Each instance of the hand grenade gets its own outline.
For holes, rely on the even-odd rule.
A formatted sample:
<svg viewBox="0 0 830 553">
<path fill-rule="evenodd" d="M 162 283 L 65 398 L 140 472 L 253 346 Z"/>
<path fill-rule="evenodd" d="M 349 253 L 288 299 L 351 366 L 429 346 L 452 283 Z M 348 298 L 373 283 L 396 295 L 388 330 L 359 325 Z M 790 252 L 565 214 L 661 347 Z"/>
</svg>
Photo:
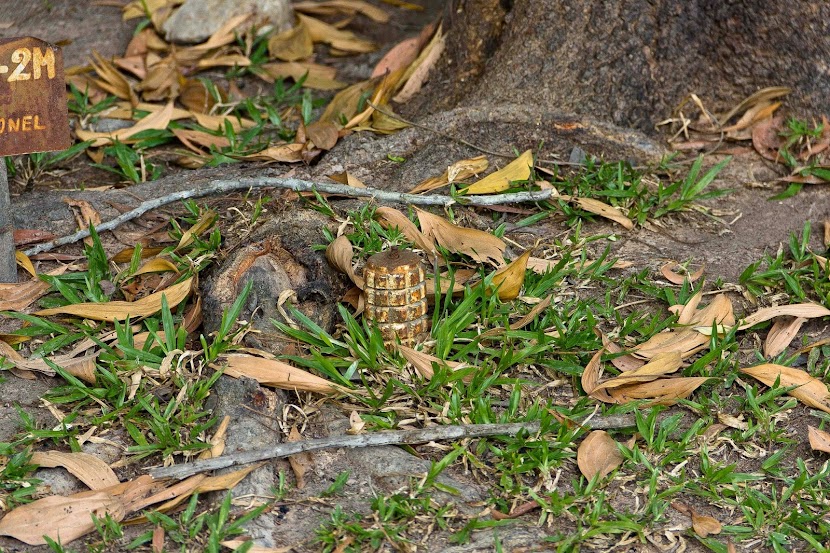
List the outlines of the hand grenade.
<svg viewBox="0 0 830 553">
<path fill-rule="evenodd" d="M 397 337 L 403 345 L 411 346 L 415 344 L 419 337 L 429 331 L 429 319 L 427 315 L 427 306 L 425 276 L 420 257 L 410 250 L 391 249 L 374 255 L 367 260 L 364 272 L 365 282 L 366 306 L 364 316 L 375 323 L 381 332 L 386 345 L 394 344 Z"/>
</svg>

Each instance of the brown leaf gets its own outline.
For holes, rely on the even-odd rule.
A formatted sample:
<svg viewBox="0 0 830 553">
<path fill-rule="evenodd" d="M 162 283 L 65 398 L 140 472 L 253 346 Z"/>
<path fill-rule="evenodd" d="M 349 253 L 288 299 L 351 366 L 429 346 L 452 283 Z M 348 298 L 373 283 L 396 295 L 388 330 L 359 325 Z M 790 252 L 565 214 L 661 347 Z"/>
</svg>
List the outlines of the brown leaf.
<svg viewBox="0 0 830 553">
<path fill-rule="evenodd" d="M 752 133 L 753 148 L 763 157 L 769 160 L 777 162 L 784 162 L 779 153 L 779 149 L 783 146 L 783 140 L 779 133 L 784 123 L 784 117 L 780 115 L 773 118 L 763 121 L 755 126 Z"/>
<path fill-rule="evenodd" d="M 609 474 L 622 463 L 623 458 L 615 440 L 606 432 L 602 430 L 594 430 L 581 443 L 577 451 L 577 464 L 581 473 L 589 480 L 597 476 L 601 479 Z"/>
<path fill-rule="evenodd" d="M 433 364 L 450 368 L 452 370 L 458 370 L 468 366 L 467 364 L 458 362 L 442 360 L 432 355 L 401 345 L 396 346 L 401 354 L 415 369 L 422 376 L 426 379 L 431 379 L 434 375 Z"/>
<path fill-rule="evenodd" d="M 270 57 L 286 61 L 295 61 L 307 58 L 313 55 L 313 42 L 307 26 L 300 20 L 300 23 L 290 29 L 272 36 L 268 41 L 268 48 Z"/>
<path fill-rule="evenodd" d="M 230 142 L 227 137 L 214 135 L 201 130 L 191 129 L 181 129 L 177 128 L 171 130 L 178 140 L 188 148 L 198 154 L 204 154 L 204 148 L 208 149 L 215 148 L 218 150 L 230 146 Z"/>
<path fill-rule="evenodd" d="M 375 217 L 382 226 L 387 229 L 392 228 L 396 228 L 411 242 L 418 248 L 432 255 L 435 255 L 435 250 L 434 241 L 432 240 L 418 229 L 413 222 L 408 219 L 404 214 L 397 210 L 392 208 L 381 206 L 375 212 Z"/>
<path fill-rule="evenodd" d="M 15 284 L 9 283 L 0 283 L 0 311 L 22 311 L 32 303 L 49 291 L 50 285 L 38 279 Z M 46 274 L 57 275 L 61 274 L 67 270 L 68 266 L 63 266 L 51 271 Z"/>
<path fill-rule="evenodd" d="M 312 141 L 314 145 L 323 150 L 330 150 L 337 142 L 339 138 L 339 130 L 332 122 L 320 120 L 310 124 L 306 128 L 306 132 L 308 139 Z"/>
<path fill-rule="evenodd" d="M 230 422 L 230 415 L 225 415 L 219 426 L 217 428 L 210 440 L 211 448 L 200 453 L 198 457 L 200 459 L 206 459 L 215 458 L 221 456 L 225 449 L 226 441 L 225 442 L 228 427 Z"/>
<path fill-rule="evenodd" d="M 531 150 L 527 150 L 517 158 L 501 169 L 494 172 L 466 188 L 461 191 L 464 194 L 488 194 L 500 192 L 508 189 L 514 181 L 525 181 L 529 179 L 533 165 L 533 156 Z"/>
<path fill-rule="evenodd" d="M 802 370 L 775 364 L 762 364 L 757 366 L 739 369 L 741 372 L 747 374 L 771 387 L 778 379 L 781 387 L 798 386 L 787 393 L 806 405 L 830 413 L 830 393 L 824 383 Z"/>
<path fill-rule="evenodd" d="M 340 173 L 336 173 L 327 175 L 330 179 L 336 182 L 350 186 L 360 188 L 366 188 L 366 185 L 362 181 L 352 174 L 347 172 Z"/>
<path fill-rule="evenodd" d="M 626 403 L 639 400 L 650 400 L 649 403 L 665 405 L 674 405 L 678 400 L 688 398 L 693 391 L 710 379 L 706 377 L 677 377 L 675 378 L 667 378 L 611 389 L 609 393 L 617 403 Z"/>
<path fill-rule="evenodd" d="M 678 331 L 661 332 L 655 335 L 645 342 L 639 345 L 632 350 L 632 354 L 640 358 L 650 359 L 661 353 L 676 352 L 680 352 L 682 357 L 686 358 L 696 353 L 706 346 L 709 341 L 709 337 L 702 333 L 695 330 L 682 330 Z"/>
<path fill-rule="evenodd" d="M 253 154 L 242 156 L 242 159 L 246 159 L 256 161 L 281 162 L 288 163 L 295 163 L 304 161 L 302 153 L 304 149 L 304 144 L 287 144 L 272 146 Z"/>
<path fill-rule="evenodd" d="M 668 352 L 655 355 L 653 359 L 648 363 L 638 368 L 623 373 L 615 377 L 598 384 L 595 390 L 600 390 L 620 387 L 637 383 L 653 381 L 664 375 L 674 372 L 680 368 L 682 363 L 680 353 L 678 352 Z"/>
<path fill-rule="evenodd" d="M 72 304 L 65 306 L 37 311 L 34 315 L 45 316 L 59 314 L 68 314 L 95 320 L 107 321 L 111 322 L 124 320 L 128 318 L 146 317 L 154 314 L 161 309 L 162 296 L 166 297 L 168 306 L 172 309 L 188 297 L 193 285 L 193 277 L 182 282 L 133 302 L 115 301 L 100 303 L 88 303 Z"/>
<path fill-rule="evenodd" d="M 506 266 L 498 270 L 494 275 L 492 281 L 492 285 L 497 287 L 497 293 L 500 300 L 505 301 L 513 300 L 518 297 L 524 282 L 527 268 L 527 261 L 530 256 L 531 250 L 527 250 L 518 258 Z"/>
<path fill-rule="evenodd" d="M 300 2 L 296 2 L 292 4 L 293 9 L 297 11 L 319 15 L 335 15 L 339 13 L 350 15 L 354 15 L 360 13 L 378 23 L 388 23 L 390 16 L 385 11 L 363 0 L 327 0 L 322 2 L 312 2 L 306 1 Z"/>
<path fill-rule="evenodd" d="M 489 233 L 474 229 L 457 226 L 442 218 L 415 207 L 423 233 L 429 238 L 433 239 L 437 244 L 451 252 L 467 255 L 479 262 L 490 263 L 499 266 L 503 264 L 503 254 L 506 244 L 500 239 Z"/>
<path fill-rule="evenodd" d="M 598 200 L 592 198 L 572 197 L 562 195 L 561 199 L 574 202 L 581 208 L 587 211 L 621 224 L 625 228 L 629 230 L 634 229 L 634 223 L 618 209 Z"/>
<path fill-rule="evenodd" d="M 371 77 L 376 77 L 405 68 L 415 61 L 418 55 L 421 45 L 418 37 L 413 37 L 404 40 L 391 48 L 376 65 L 372 73 Z"/>
<path fill-rule="evenodd" d="M 813 450 L 828 453 L 830 453 L 830 433 L 816 428 L 812 426 L 808 426 L 808 433 L 810 446 Z"/>
<path fill-rule="evenodd" d="M 13 238 L 15 246 L 20 246 L 42 242 L 48 241 L 57 238 L 57 235 L 48 231 L 33 229 L 14 229 L 13 234 Z"/>
<path fill-rule="evenodd" d="M 352 260 L 354 253 L 351 243 L 345 235 L 339 236 L 327 246 L 325 253 L 326 258 L 332 266 L 341 272 L 347 275 L 350 279 L 358 288 L 363 289 L 365 284 L 363 277 L 356 274 L 352 265 Z"/>
<path fill-rule="evenodd" d="M 288 390 L 306 391 L 327 394 L 342 391 L 341 387 L 324 379 L 280 361 L 246 354 L 226 354 L 221 359 L 227 363 L 224 374 L 237 378 L 243 376 L 257 380 L 260 384 Z"/>
<path fill-rule="evenodd" d="M 29 463 L 47 468 L 63 467 L 93 490 L 97 490 L 119 484 L 119 480 L 107 463 L 94 455 L 81 452 L 39 451 L 33 453 Z"/>
<path fill-rule="evenodd" d="M 335 79 L 336 69 L 328 66 L 307 62 L 283 62 L 263 64 L 260 69 L 264 70 L 257 75 L 270 82 L 276 79 L 291 78 L 298 83 L 304 76 L 303 87 L 320 90 L 337 90 L 346 87 L 346 83 Z"/>
<path fill-rule="evenodd" d="M 692 526 L 695 533 L 702 538 L 706 538 L 710 535 L 718 535 L 722 530 L 722 525 L 718 520 L 712 517 L 704 515 L 699 515 L 695 510 L 691 509 Z"/>
<path fill-rule="evenodd" d="M 410 193 L 420 193 L 433 190 L 454 182 L 465 180 L 486 170 L 489 164 L 487 159 L 484 155 L 473 158 L 460 160 L 450 165 L 442 175 L 424 180 L 411 190 Z"/>
<path fill-rule="evenodd" d="M 759 310 L 753 314 L 741 320 L 739 329 L 744 330 L 758 324 L 779 316 L 787 316 L 800 317 L 808 319 L 826 316 L 830 316 L 830 309 L 815 303 L 803 303 L 801 304 L 794 304 L 765 308 Z"/>
<path fill-rule="evenodd" d="M 600 378 L 602 374 L 602 368 L 601 357 L 605 350 L 602 348 L 594 355 L 584 369 L 581 378 L 581 384 L 584 391 L 590 396 L 606 403 L 615 403 L 615 400 L 608 394 L 607 390 L 599 390 L 598 387 Z"/>
<path fill-rule="evenodd" d="M 776 320 L 769 332 L 764 343 L 764 356 L 768 358 L 775 357 L 786 349 L 795 337 L 803 324 L 808 319 L 801 317 L 783 317 Z"/>
<path fill-rule="evenodd" d="M 694 273 L 690 274 L 687 272 L 681 275 L 671 269 L 680 265 L 677 263 L 672 261 L 663 265 L 660 269 L 660 271 L 665 278 L 670 282 L 674 284 L 681 285 L 687 281 L 691 283 L 699 279 L 703 274 L 705 266 L 701 266 L 699 270 Z"/>
<path fill-rule="evenodd" d="M 127 100 L 134 106 L 138 104 L 138 99 L 129 82 L 118 70 L 112 63 L 101 56 L 98 52 L 93 51 L 93 60 L 91 64 L 99 78 L 91 78 L 92 83 L 99 88 L 122 99 Z"/>
<path fill-rule="evenodd" d="M 618 370 L 625 372 L 637 369 L 643 366 L 646 362 L 630 354 L 626 354 L 611 358 L 611 362 Z M 621 353 L 625 350 L 618 345 L 610 340 L 605 333 L 601 333 L 601 337 L 604 348 L 611 354 Z"/>
<path fill-rule="evenodd" d="M 218 100 L 211 94 L 203 81 L 196 79 L 187 79 L 183 85 L 178 99 L 188 110 L 203 113 L 209 113 Z M 219 101 L 227 100 L 227 94 L 219 86 L 215 86 L 220 97 Z M 184 129 L 170 129 L 174 131 L 176 130 L 186 130 Z"/>
<path fill-rule="evenodd" d="M 10 536 L 30 545 L 46 545 L 45 536 L 64 545 L 96 529 L 91 515 L 102 518 L 107 514 L 116 521 L 122 520 L 125 513 L 121 499 L 106 492 L 84 492 L 67 496 L 49 496 L 18 507 L 6 514 L 0 522 L 0 535 Z"/>
<path fill-rule="evenodd" d="M 304 475 L 309 468 L 313 468 L 313 458 L 309 452 L 302 452 L 297 454 L 288 456 L 288 460 L 296 479 L 296 487 L 302 490 L 305 486 Z M 303 437 L 299 432 L 295 424 L 291 429 L 287 438 L 286 442 L 294 442 L 303 441 Z"/>
<path fill-rule="evenodd" d="M 308 34 L 315 43 L 320 42 L 328 44 L 333 48 L 344 52 L 355 53 L 366 53 L 374 51 L 376 48 L 375 44 L 369 41 L 359 38 L 352 32 L 339 29 L 320 20 L 298 13 L 297 17 L 300 23 L 304 25 L 307 29 Z"/>
<path fill-rule="evenodd" d="M 403 74 L 398 80 L 398 83 L 404 83 L 397 95 L 395 96 L 394 101 L 398 103 L 406 103 L 419 92 L 422 87 L 427 81 L 430 73 L 440 57 L 444 50 L 446 45 L 446 37 L 440 25 L 428 44 L 423 49 L 416 59 L 411 63 Z"/>
</svg>

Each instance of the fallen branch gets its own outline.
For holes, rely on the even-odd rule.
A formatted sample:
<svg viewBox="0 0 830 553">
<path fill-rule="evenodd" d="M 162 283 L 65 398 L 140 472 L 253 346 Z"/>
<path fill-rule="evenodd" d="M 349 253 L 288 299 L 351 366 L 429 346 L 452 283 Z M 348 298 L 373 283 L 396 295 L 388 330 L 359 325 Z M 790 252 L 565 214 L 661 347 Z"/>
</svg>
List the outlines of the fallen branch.
<svg viewBox="0 0 830 553">
<path fill-rule="evenodd" d="M 260 177 L 234 180 L 216 180 L 203 187 L 176 192 L 162 197 L 142 202 L 138 207 L 96 227 L 96 231 L 100 232 L 112 230 L 124 223 L 162 206 L 178 201 L 244 189 L 275 188 L 289 189 L 299 192 L 317 192 L 357 198 L 370 198 L 379 202 L 402 203 L 416 205 L 435 205 L 447 207 L 453 205 L 486 206 L 543 201 L 551 198 L 556 193 L 554 189 L 493 195 L 477 195 L 458 197 L 439 195 L 419 195 L 368 188 L 360 188 L 334 183 L 322 183 L 290 178 L 278 178 Z M 89 230 L 85 229 L 72 234 L 33 247 L 23 252 L 28 256 L 48 251 L 60 246 L 74 243 L 89 236 Z"/>
<path fill-rule="evenodd" d="M 414 444 L 440 440 L 450 440 L 498 435 L 515 435 L 522 431 L 534 433 L 539 430 L 539 422 L 495 424 L 445 425 L 413 430 L 384 431 L 354 435 L 341 435 L 324 438 L 282 443 L 269 447 L 237 452 L 210 459 L 196 461 L 192 463 L 154 469 L 149 472 L 154 479 L 165 478 L 182 479 L 202 472 L 269 459 L 281 458 L 304 452 L 343 447 L 349 448 L 370 447 L 399 444 Z"/>
<path fill-rule="evenodd" d="M 237 452 L 210 459 L 200 460 L 187 464 L 157 468 L 150 471 L 150 475 L 155 479 L 166 478 L 182 479 L 203 472 L 259 461 L 286 457 L 304 452 L 343 447 L 349 448 L 372 447 L 387 445 L 424 443 L 440 440 L 451 440 L 499 435 L 513 436 L 523 431 L 533 434 L 539 431 L 541 425 L 537 422 L 525 423 L 451 425 L 433 426 L 426 429 L 386 431 L 355 435 L 342 435 L 324 438 L 282 443 L 269 447 Z M 592 419 L 585 426 L 593 429 L 626 427 L 634 425 L 634 416 L 627 415 L 608 420 L 602 418 Z"/>
</svg>

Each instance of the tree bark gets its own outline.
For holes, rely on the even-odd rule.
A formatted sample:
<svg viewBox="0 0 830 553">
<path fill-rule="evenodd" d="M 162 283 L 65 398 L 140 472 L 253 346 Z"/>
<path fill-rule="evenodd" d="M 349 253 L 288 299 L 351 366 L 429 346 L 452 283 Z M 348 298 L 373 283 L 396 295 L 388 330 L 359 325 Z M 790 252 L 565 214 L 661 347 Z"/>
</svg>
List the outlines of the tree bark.
<svg viewBox="0 0 830 553">
<path fill-rule="evenodd" d="M 689 93 L 698 94 L 711 111 L 725 111 L 762 87 L 787 85 L 793 89 L 787 105 L 802 116 L 830 113 L 830 3 L 801 0 L 770 2 L 759 0 L 531 0 L 453 0 L 448 7 L 444 19 L 448 47 L 422 97 L 412 109 L 438 111 L 458 105 L 520 103 L 587 116 L 655 135 L 655 124 L 668 117 Z"/>
</svg>

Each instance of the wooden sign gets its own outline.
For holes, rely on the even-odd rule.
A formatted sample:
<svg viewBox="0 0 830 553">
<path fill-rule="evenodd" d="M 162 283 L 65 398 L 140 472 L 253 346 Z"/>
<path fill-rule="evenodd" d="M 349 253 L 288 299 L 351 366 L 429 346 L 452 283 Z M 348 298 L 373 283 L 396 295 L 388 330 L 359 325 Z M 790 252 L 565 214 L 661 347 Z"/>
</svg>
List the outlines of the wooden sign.
<svg viewBox="0 0 830 553">
<path fill-rule="evenodd" d="M 67 149 L 72 144 L 69 128 L 62 53 L 61 49 L 33 37 L 0 39 L 0 156 Z"/>
</svg>

